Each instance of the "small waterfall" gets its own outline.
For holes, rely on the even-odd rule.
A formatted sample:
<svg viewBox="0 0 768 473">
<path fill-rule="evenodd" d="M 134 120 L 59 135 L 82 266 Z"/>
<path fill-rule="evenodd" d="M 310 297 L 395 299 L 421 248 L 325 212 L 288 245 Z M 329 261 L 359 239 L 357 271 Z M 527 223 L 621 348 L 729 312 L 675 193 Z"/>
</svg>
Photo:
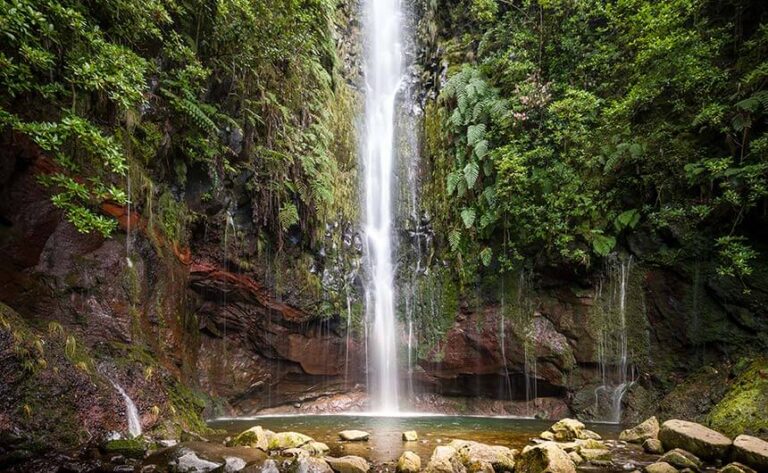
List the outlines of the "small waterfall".
<svg viewBox="0 0 768 473">
<path fill-rule="evenodd" d="M 607 299 L 606 304 L 599 321 L 599 337 L 597 349 L 601 380 L 602 384 L 595 389 L 596 405 L 599 417 L 610 422 L 617 423 L 621 421 L 623 398 L 629 388 L 633 384 L 629 359 L 627 313 L 627 304 L 628 288 L 632 265 L 632 256 L 613 264 L 609 269 L 609 294 L 603 294 L 603 284 L 599 283 L 596 298 L 600 307 L 600 299 Z"/>
<path fill-rule="evenodd" d="M 137 408 L 132 400 L 121 386 L 110 378 L 107 378 L 119 394 L 123 397 L 126 407 L 126 418 L 128 427 L 128 431 L 131 437 L 137 437 L 143 434 Z"/>
<path fill-rule="evenodd" d="M 365 255 L 369 277 L 366 283 L 366 295 L 368 318 L 372 320 L 372 342 L 375 382 L 371 389 L 374 409 L 384 412 L 398 412 L 398 390 L 396 320 L 394 306 L 394 274 L 392 232 L 392 199 L 395 149 L 394 144 L 395 104 L 402 77 L 402 62 L 399 0 L 367 0 L 365 7 L 365 32 L 367 41 L 365 73 L 366 88 L 365 129 L 363 152 L 364 185 L 365 197 L 364 227 L 366 236 Z"/>
</svg>

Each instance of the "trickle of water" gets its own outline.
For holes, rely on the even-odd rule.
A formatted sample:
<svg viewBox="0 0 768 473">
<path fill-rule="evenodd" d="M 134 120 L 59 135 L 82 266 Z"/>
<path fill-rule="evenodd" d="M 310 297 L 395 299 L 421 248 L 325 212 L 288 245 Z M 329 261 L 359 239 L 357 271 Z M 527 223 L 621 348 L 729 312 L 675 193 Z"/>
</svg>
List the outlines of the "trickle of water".
<svg viewBox="0 0 768 473">
<path fill-rule="evenodd" d="M 402 54 L 400 42 L 400 13 L 398 0 L 367 0 L 365 7 L 365 31 L 367 42 L 365 73 L 366 86 L 365 127 L 363 154 L 365 209 L 366 260 L 369 277 L 366 286 L 367 315 L 372 321 L 372 342 L 374 370 L 374 384 L 371 390 L 374 410 L 384 412 L 398 412 L 398 394 L 396 336 L 396 323 L 394 307 L 394 275 L 392 235 L 392 203 L 394 163 L 394 121 L 395 103 L 402 76 Z"/>
<path fill-rule="evenodd" d="M 121 386 L 113 380 L 109 379 L 110 382 L 113 386 L 123 398 L 126 406 L 126 418 L 128 426 L 128 431 L 131 437 L 135 438 L 143 434 L 137 408 L 132 400 Z"/>
</svg>

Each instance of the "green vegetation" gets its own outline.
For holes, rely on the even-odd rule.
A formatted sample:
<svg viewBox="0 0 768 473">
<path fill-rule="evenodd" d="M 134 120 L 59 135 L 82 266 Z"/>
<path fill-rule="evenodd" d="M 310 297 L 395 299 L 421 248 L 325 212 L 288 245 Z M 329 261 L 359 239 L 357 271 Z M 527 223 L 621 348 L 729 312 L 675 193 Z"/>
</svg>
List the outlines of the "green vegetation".
<svg viewBox="0 0 768 473">
<path fill-rule="evenodd" d="M 710 426 L 732 437 L 745 433 L 760 436 L 764 436 L 768 431 L 768 420 L 765 416 L 765 407 L 768 403 L 768 360 L 767 359 L 743 360 L 735 367 L 736 378 L 729 384 L 724 398 L 718 402 L 708 415 L 706 421 Z"/>
<path fill-rule="evenodd" d="M 255 210 L 254 218 L 280 242 L 283 232 L 295 226 L 315 237 L 327 218 L 335 218 L 352 186 L 348 174 L 354 163 L 350 93 L 338 75 L 335 45 L 331 36 L 335 12 L 335 0 L 283 0 L 267 3 L 256 0 L 198 1 L 151 0 L 91 1 L 77 0 L 1 0 L 0 11 L 0 130 L 29 137 L 53 163 L 51 171 L 40 176 L 40 182 L 53 190 L 53 202 L 81 232 L 97 231 L 106 236 L 115 230 L 117 222 L 99 212 L 99 205 L 107 199 L 122 204 L 131 201 L 151 213 L 152 201 L 160 198 L 160 226 L 173 241 L 184 241 L 182 212 L 175 205 L 188 181 L 189 168 L 205 168 L 217 195 L 226 180 L 248 174 L 248 192 Z M 151 177 L 130 189 L 127 178 L 136 174 Z M 152 187 L 151 179 L 164 184 Z"/>
<path fill-rule="evenodd" d="M 618 244 L 635 233 L 650 235 L 660 243 L 646 257 L 672 264 L 693 256 L 718 259 L 720 275 L 747 278 L 759 253 L 759 227 L 765 224 L 764 210 L 768 193 L 768 139 L 765 123 L 768 112 L 768 26 L 764 4 L 754 1 L 675 0 L 664 2 L 633 0 L 610 1 L 526 0 L 513 2 L 466 0 L 458 2 L 434 2 L 426 6 L 422 25 L 423 37 L 448 65 L 448 81 L 426 110 L 426 149 L 432 173 L 426 201 L 443 245 L 453 256 L 464 282 L 472 279 L 483 266 L 511 268 L 526 260 L 535 264 L 589 266 L 616 249 Z"/>
</svg>

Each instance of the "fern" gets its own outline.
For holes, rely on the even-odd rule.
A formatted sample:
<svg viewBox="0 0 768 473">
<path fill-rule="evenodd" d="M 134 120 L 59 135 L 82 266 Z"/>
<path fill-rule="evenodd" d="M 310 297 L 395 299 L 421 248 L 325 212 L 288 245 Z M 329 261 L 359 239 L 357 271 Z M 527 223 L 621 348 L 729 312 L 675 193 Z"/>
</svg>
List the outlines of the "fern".
<svg viewBox="0 0 768 473">
<path fill-rule="evenodd" d="M 450 247 L 452 251 L 457 251 L 461 243 L 461 232 L 455 229 L 450 232 L 448 236 L 448 240 Z"/>
<path fill-rule="evenodd" d="M 465 228 L 470 229 L 474 225 L 476 217 L 476 211 L 472 208 L 466 208 L 461 211 L 461 217 Z"/>
<path fill-rule="evenodd" d="M 478 179 L 479 175 L 479 165 L 475 162 L 470 162 L 465 166 L 463 171 L 467 186 L 470 189 L 474 187 Z"/>
<path fill-rule="evenodd" d="M 297 207 L 292 202 L 287 202 L 282 205 L 279 212 L 278 218 L 281 227 L 283 231 L 287 230 L 292 226 L 299 222 L 299 216 Z"/>
</svg>

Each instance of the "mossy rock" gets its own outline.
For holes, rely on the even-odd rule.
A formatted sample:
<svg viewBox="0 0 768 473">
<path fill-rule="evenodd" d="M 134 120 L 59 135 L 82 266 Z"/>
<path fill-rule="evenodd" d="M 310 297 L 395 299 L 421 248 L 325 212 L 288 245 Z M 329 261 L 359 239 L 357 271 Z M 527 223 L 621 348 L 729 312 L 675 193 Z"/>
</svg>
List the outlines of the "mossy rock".
<svg viewBox="0 0 768 473">
<path fill-rule="evenodd" d="M 133 439 L 120 439 L 107 441 L 103 446 L 103 450 L 107 453 L 113 453 L 122 455 L 131 458 L 143 458 L 148 447 L 146 442 L 141 438 L 135 438 Z"/>
<path fill-rule="evenodd" d="M 765 414 L 765 406 L 768 406 L 768 359 L 762 358 L 751 361 L 730 385 L 725 396 L 711 411 L 706 419 L 706 423 L 714 429 L 733 437 L 744 433 L 757 436 L 763 436 L 768 434 L 768 418 Z"/>
</svg>

